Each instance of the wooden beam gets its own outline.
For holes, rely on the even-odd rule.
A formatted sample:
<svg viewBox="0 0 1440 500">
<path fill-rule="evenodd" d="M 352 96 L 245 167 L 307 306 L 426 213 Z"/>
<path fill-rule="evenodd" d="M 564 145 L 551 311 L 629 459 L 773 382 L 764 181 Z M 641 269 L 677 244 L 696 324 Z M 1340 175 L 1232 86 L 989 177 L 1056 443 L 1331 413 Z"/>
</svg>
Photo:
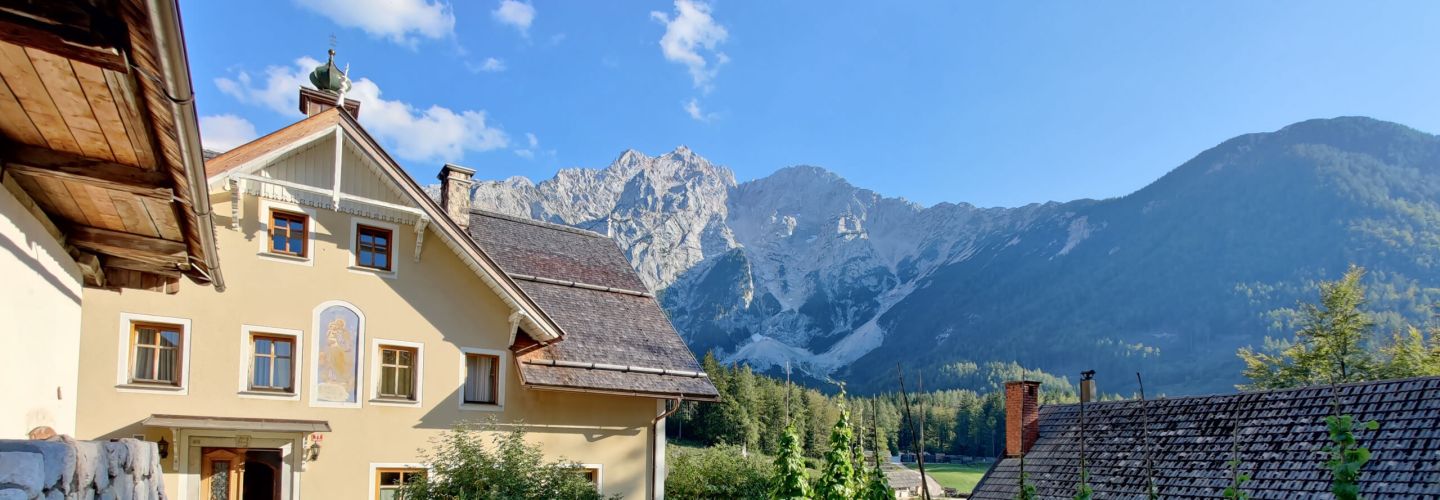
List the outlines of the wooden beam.
<svg viewBox="0 0 1440 500">
<path fill-rule="evenodd" d="M 3 153 L 8 172 L 25 175 L 49 177 L 90 185 L 104 189 L 129 193 L 139 196 L 158 199 L 168 202 L 173 198 L 173 191 L 167 187 L 170 179 L 164 174 L 110 161 L 89 158 L 79 155 L 31 146 L 14 145 Z"/>
<path fill-rule="evenodd" d="M 120 257 L 106 257 L 104 260 L 104 266 L 108 268 L 124 269 L 143 272 L 171 278 L 179 278 L 182 274 L 177 268 L 158 265 L 152 263 Z"/>
<path fill-rule="evenodd" d="M 189 266 L 185 243 L 92 227 L 76 225 L 71 227 L 67 235 L 67 242 L 77 247 L 114 257 L 119 257 L 166 268 L 188 270 Z"/>
<path fill-rule="evenodd" d="M 30 47 L 57 55 L 69 59 L 80 61 L 117 72 L 126 72 L 128 68 L 125 59 L 115 47 L 92 29 L 82 28 L 44 21 L 27 15 L 16 13 L 7 9 L 0 9 L 0 39 L 21 46 Z"/>
<path fill-rule="evenodd" d="M 98 256 L 93 253 L 77 250 L 73 250 L 75 257 L 75 261 L 80 270 L 84 281 L 86 285 L 96 287 L 104 287 L 106 282 L 104 269 Z"/>
</svg>

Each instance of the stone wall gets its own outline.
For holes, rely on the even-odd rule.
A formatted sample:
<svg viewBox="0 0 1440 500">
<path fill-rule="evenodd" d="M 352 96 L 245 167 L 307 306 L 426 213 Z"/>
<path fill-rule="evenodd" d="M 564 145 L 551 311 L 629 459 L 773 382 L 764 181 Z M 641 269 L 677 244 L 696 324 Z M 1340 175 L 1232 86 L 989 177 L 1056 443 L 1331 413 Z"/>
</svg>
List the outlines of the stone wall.
<svg viewBox="0 0 1440 500">
<path fill-rule="evenodd" d="M 69 499 L 165 500 L 160 459 L 155 443 L 132 439 L 122 439 L 111 441 L 75 441 L 66 435 L 46 440 L 0 440 L 0 500 Z"/>
</svg>

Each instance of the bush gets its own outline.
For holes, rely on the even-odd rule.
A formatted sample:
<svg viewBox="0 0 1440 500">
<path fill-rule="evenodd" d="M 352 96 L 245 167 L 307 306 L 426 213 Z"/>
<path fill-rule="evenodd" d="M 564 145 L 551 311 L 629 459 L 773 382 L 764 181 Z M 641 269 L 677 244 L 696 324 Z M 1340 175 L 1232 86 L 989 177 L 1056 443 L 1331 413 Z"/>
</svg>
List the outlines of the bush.
<svg viewBox="0 0 1440 500">
<path fill-rule="evenodd" d="M 518 428 L 509 432 L 498 432 L 488 425 L 484 430 L 492 434 L 488 447 L 482 431 L 469 428 L 456 428 L 432 440 L 432 450 L 421 450 L 424 461 L 430 465 L 430 473 L 416 478 L 407 486 L 404 497 L 408 500 L 493 498 L 500 499 L 564 499 L 592 500 L 601 498 L 595 487 L 581 472 L 578 464 L 564 460 L 546 462 L 538 445 L 529 444 L 524 439 L 524 432 Z"/>
<path fill-rule="evenodd" d="M 665 485 L 667 498 L 682 499 L 758 499 L 767 497 L 773 467 L 768 458 L 752 452 L 748 458 L 743 456 L 741 448 L 734 446 L 718 446 L 706 448 L 689 448 L 670 446 L 667 450 L 669 470 Z"/>
</svg>

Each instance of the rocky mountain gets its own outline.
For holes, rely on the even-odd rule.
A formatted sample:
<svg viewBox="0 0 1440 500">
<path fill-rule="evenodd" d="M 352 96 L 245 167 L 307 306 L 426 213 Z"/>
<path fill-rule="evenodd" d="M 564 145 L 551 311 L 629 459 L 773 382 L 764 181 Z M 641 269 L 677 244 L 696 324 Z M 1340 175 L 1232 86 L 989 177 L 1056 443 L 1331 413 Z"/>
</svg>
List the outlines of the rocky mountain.
<svg viewBox="0 0 1440 500">
<path fill-rule="evenodd" d="M 996 209 L 949 202 L 926 207 L 857 187 L 820 167 L 789 167 L 763 178 L 737 184 L 732 172 L 683 147 L 653 158 L 631 149 L 604 169 L 567 169 L 538 184 L 522 177 L 477 183 L 474 206 L 588 229 L 613 236 L 649 286 L 660 291 L 663 304 L 693 349 L 776 373 L 788 363 L 813 380 L 840 379 L 865 392 L 893 388 L 897 363 L 926 372 L 927 388 L 993 385 L 986 367 L 1012 362 L 1062 375 L 1097 368 L 1105 392 L 1132 392 L 1134 372 L 1143 371 L 1154 390 L 1175 394 L 1227 390 L 1240 379 L 1235 349 L 1288 331 L 1286 307 L 1313 296 L 1317 280 L 1337 278 L 1351 262 L 1369 267 L 1373 303 L 1387 326 L 1427 317 L 1428 305 L 1440 299 L 1440 137 L 1364 117 L 1299 122 L 1276 132 L 1239 136 L 1202 153 L 1152 184 L 1125 197 Z"/>
</svg>

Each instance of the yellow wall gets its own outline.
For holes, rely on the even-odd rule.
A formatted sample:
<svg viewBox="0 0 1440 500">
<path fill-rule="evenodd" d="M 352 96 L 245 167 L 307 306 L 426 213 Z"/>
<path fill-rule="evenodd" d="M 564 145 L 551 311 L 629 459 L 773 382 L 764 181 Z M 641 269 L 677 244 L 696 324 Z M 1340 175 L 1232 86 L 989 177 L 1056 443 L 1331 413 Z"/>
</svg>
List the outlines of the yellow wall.
<svg viewBox="0 0 1440 500">
<path fill-rule="evenodd" d="M 413 261 L 414 227 L 402 225 L 395 243 L 398 274 L 393 280 L 349 269 L 351 215 L 316 208 L 309 266 L 258 257 L 265 230 L 258 199 L 246 195 L 239 230 L 229 228 L 230 193 L 213 193 L 220 256 L 228 287 L 224 293 L 186 283 L 177 295 L 128 290 L 120 292 L 85 289 L 81 356 L 78 439 L 97 439 L 146 433 L 150 439 L 176 439 L 166 431 L 141 428 L 137 423 L 152 414 L 168 414 L 325 420 L 334 429 L 324 437 L 320 460 L 305 464 L 298 491 L 308 498 L 364 498 L 370 490 L 370 463 L 418 463 L 417 447 L 464 419 L 482 421 L 494 415 L 500 422 L 525 422 L 531 440 L 541 443 L 546 455 L 602 465 L 603 493 L 645 498 L 651 419 L 657 414 L 655 399 L 522 389 L 512 360 L 507 358 L 504 412 L 461 411 L 457 400 L 462 378 L 462 347 L 507 349 L 509 309 L 443 242 L 437 233 L 427 230 L 421 263 Z M 121 346 L 122 312 L 188 319 L 192 323 L 188 389 L 185 394 L 123 390 L 116 385 Z M 312 313 L 317 305 L 334 299 L 351 303 L 364 315 L 365 356 L 359 409 L 311 407 L 311 352 L 315 334 Z M 243 325 L 301 330 L 301 367 L 297 372 L 299 400 L 259 399 L 240 395 Z M 422 343 L 423 381 L 420 407 L 381 406 L 369 402 L 374 338 Z M 173 498 L 188 498 L 177 472 L 180 461 L 166 460 L 167 488 Z"/>
<path fill-rule="evenodd" d="M 26 205 L 11 192 L 12 180 L 6 179 L 6 188 L 0 188 L 0 254 L 0 277 L 5 283 L 0 288 L 0 346 L 0 380 L 4 380 L 5 402 L 0 407 L 0 439 L 22 439 L 35 427 L 48 426 L 60 433 L 73 433 L 75 428 L 77 351 L 80 337 L 81 277 L 78 267 L 56 239 Z"/>
</svg>

